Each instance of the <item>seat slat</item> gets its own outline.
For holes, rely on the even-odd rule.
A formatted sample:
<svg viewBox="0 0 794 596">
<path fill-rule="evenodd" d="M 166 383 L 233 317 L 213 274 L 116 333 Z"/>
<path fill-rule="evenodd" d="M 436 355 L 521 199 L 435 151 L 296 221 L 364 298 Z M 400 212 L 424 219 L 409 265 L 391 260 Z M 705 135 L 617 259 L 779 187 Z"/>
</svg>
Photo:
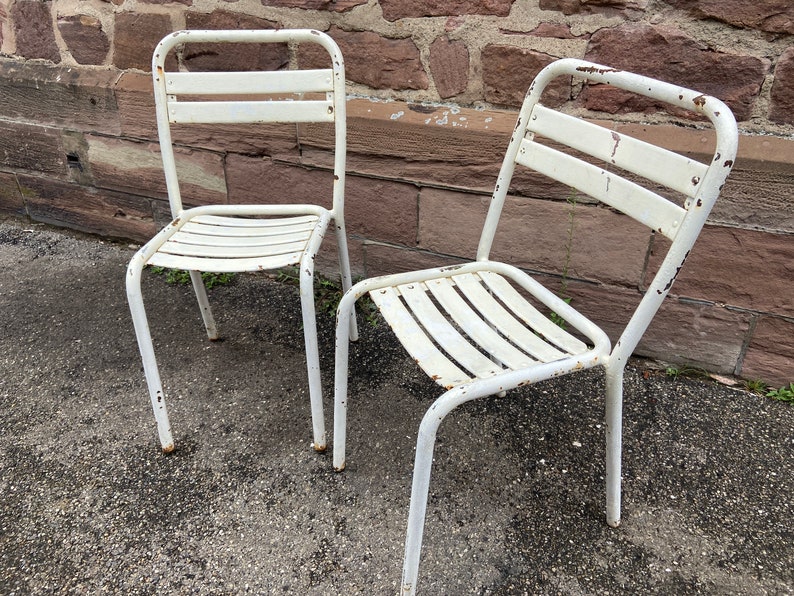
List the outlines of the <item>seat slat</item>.
<svg viewBox="0 0 794 596">
<path fill-rule="evenodd" d="M 453 279 L 469 301 L 485 316 L 486 320 L 497 328 L 507 338 L 533 357 L 543 362 L 548 362 L 563 358 L 566 354 L 544 340 L 530 330 L 501 305 L 493 297 L 483 286 L 479 279 L 472 274 L 455 275 Z"/>
<path fill-rule="evenodd" d="M 252 246 L 233 245 L 221 246 L 213 246 L 188 244 L 170 240 L 161 247 L 160 251 L 168 254 L 223 259 L 234 259 L 266 257 L 267 258 L 285 254 L 290 254 L 304 251 L 308 242 L 308 238 L 298 242 L 293 242 Z"/>
<path fill-rule="evenodd" d="M 536 361 L 508 342 L 484 320 L 481 313 L 472 309 L 455 289 L 455 285 L 450 278 L 440 278 L 426 282 L 426 285 L 435 298 L 463 331 L 492 357 L 503 364 L 514 370 L 530 366 Z"/>
<path fill-rule="evenodd" d="M 569 354 L 578 354 L 587 350 L 586 344 L 574 337 L 552 322 L 525 299 L 499 274 L 484 271 L 479 273 L 480 277 L 504 304 L 528 326 Z"/>
<path fill-rule="evenodd" d="M 222 216 L 212 215 L 197 215 L 190 220 L 191 222 L 212 225 L 219 225 L 243 227 L 255 227 L 259 228 L 272 227 L 282 227 L 287 225 L 314 224 L 319 218 L 315 215 L 289 216 L 290 217 L 256 218 Z"/>
<path fill-rule="evenodd" d="M 695 195 L 709 166 L 663 148 L 605 128 L 596 124 L 550 109 L 538 104 L 534 108 L 528 124 L 528 130 L 614 165 L 681 193 L 691 198 Z"/>
<path fill-rule="evenodd" d="M 445 352 L 476 377 L 485 378 L 501 372 L 501 367 L 486 356 L 471 344 L 449 321 L 439 310 L 429 298 L 425 284 L 416 283 L 398 286 L 398 291 L 404 299 L 408 307 L 430 336 Z"/>
<path fill-rule="evenodd" d="M 169 268 L 220 273 L 247 272 L 275 269 L 298 264 L 302 256 L 303 252 L 297 252 L 267 257 L 232 259 L 218 259 L 176 255 L 158 252 L 151 257 L 147 264 Z"/>
<path fill-rule="evenodd" d="M 166 90 L 169 95 L 213 95 L 292 94 L 333 91 L 333 71 L 329 69 L 307 70 L 224 72 L 168 72 L 164 74 Z"/>
<path fill-rule="evenodd" d="M 285 123 L 330 122 L 334 120 L 333 102 L 328 101 L 299 100 L 301 101 L 234 101 L 172 102 L 168 103 L 168 118 L 171 123 L 185 124 L 196 123 L 216 123 L 223 124 L 244 123 L 248 124 L 263 123 Z"/>
<path fill-rule="evenodd" d="M 185 223 L 181 230 L 187 233 L 198 235 L 225 237 L 231 238 L 256 237 L 263 237 L 281 234 L 281 230 L 275 226 L 265 226 L 257 227 L 253 226 L 225 225 L 209 225 L 192 222 Z M 316 222 L 308 224 L 300 224 L 287 228 L 287 233 L 310 234 L 315 227 Z"/>
<path fill-rule="evenodd" d="M 311 235 L 305 232 L 301 233 L 272 234 L 266 236 L 234 237 L 187 233 L 180 231 L 172 236 L 168 241 L 180 244 L 208 247 L 233 247 L 237 246 L 246 247 L 257 247 L 282 245 L 297 242 L 306 242 Z"/>
<path fill-rule="evenodd" d="M 605 203 L 632 217 L 645 225 L 673 240 L 686 213 L 684 209 L 651 191 L 615 174 L 554 149 L 524 138 L 517 156 L 516 162 L 539 172 Z"/>
<path fill-rule="evenodd" d="M 393 288 L 383 288 L 371 292 L 370 296 L 396 335 L 410 355 L 417 363 L 432 379 L 445 388 L 449 388 L 470 381 L 471 377 L 461 370 L 440 351 L 428 337 L 402 302 L 398 292 Z"/>
</svg>

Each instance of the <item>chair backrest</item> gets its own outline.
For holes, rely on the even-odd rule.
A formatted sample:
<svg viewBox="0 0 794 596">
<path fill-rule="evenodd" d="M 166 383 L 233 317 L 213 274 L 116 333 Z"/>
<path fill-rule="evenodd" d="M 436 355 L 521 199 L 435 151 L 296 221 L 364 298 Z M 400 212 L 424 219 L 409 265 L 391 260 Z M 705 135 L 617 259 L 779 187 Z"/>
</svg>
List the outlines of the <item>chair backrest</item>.
<svg viewBox="0 0 794 596">
<path fill-rule="evenodd" d="M 734 163 L 738 140 L 736 123 L 730 109 L 718 99 L 690 90 L 642 76 L 575 59 L 563 59 L 550 64 L 539 73 L 528 90 L 499 175 L 478 248 L 477 260 L 487 260 L 516 165 L 528 167 L 626 214 L 672 241 L 668 253 L 613 350 L 613 358 L 626 358 L 630 356 L 668 292 L 706 220 Z M 540 102 L 543 91 L 551 80 L 560 76 L 574 76 L 596 83 L 607 84 L 700 114 L 710 120 L 716 132 L 716 146 L 709 162 L 703 163 L 661 147 L 639 140 L 597 124 L 543 106 Z M 659 185 L 683 196 L 680 205 L 656 192 Z"/>
<path fill-rule="evenodd" d="M 171 124 L 245 124 L 327 122 L 334 123 L 335 143 L 333 195 L 333 210 L 336 214 L 342 210 L 346 150 L 345 73 L 342 55 L 336 43 L 326 34 L 313 30 L 284 30 L 188 30 L 175 32 L 165 37 L 155 48 L 152 64 L 158 130 L 171 209 L 174 216 L 182 210 L 182 201 L 177 176 L 171 134 Z M 250 65 L 240 65 L 240 71 L 206 71 L 192 72 L 166 71 L 166 61 L 171 51 L 183 45 L 192 43 L 233 44 L 290 44 L 308 43 L 320 45 L 329 55 L 329 67 L 320 69 L 266 70 L 245 70 Z"/>
</svg>

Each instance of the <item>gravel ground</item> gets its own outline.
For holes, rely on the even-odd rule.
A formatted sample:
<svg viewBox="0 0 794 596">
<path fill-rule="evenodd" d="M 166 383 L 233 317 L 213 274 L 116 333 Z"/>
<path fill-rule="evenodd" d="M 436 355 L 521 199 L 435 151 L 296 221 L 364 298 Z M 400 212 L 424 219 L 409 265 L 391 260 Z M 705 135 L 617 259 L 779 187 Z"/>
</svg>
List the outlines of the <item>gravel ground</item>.
<svg viewBox="0 0 794 596">
<path fill-rule="evenodd" d="M 396 344 L 386 325 L 362 326 L 362 338 L 352 349 L 347 471 L 333 473 L 330 452 L 319 454 L 310 449 L 311 431 L 296 288 L 262 276 L 239 276 L 231 285 L 213 288 L 210 295 L 224 341 L 208 343 L 189 286 L 167 285 L 162 276 L 148 276 L 144 288 L 178 448 L 169 456 L 161 454 L 124 294 L 124 272 L 132 247 L 11 219 L 0 223 L 0 588 L 2 594 L 100 593 L 137 594 L 397 594 L 399 584 L 415 434 L 422 415 L 439 393 Z M 623 525 L 613 530 L 604 524 L 603 378 L 596 372 L 580 374 L 574 383 L 547 382 L 461 407 L 442 425 L 436 452 L 419 585 L 422 594 L 794 594 L 793 407 L 703 379 L 669 378 L 639 360 L 626 373 Z M 328 427 L 331 421 L 333 321 L 323 315 L 320 322 Z"/>
</svg>

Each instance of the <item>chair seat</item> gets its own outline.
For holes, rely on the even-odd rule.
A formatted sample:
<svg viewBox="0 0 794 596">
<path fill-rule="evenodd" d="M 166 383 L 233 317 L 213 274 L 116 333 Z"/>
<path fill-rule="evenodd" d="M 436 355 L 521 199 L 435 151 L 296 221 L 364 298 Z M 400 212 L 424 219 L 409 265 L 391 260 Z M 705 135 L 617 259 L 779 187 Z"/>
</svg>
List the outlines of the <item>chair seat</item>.
<svg viewBox="0 0 794 596">
<path fill-rule="evenodd" d="M 599 352 L 607 354 L 609 350 L 600 337 L 591 338 L 598 348 L 593 348 L 551 320 L 528 301 L 500 274 L 488 270 L 450 275 L 414 283 L 408 283 L 371 290 L 370 296 L 407 351 L 431 378 L 447 389 L 478 379 L 484 379 L 508 372 L 572 358 L 572 370 L 580 362 L 592 362 Z M 584 336 L 587 330 L 580 329 Z"/>
<path fill-rule="evenodd" d="M 320 218 L 316 215 L 270 218 L 255 218 L 201 215 L 191 218 L 166 239 L 149 260 L 147 264 L 171 268 L 221 273 L 253 271 L 275 269 L 299 263 Z"/>
</svg>

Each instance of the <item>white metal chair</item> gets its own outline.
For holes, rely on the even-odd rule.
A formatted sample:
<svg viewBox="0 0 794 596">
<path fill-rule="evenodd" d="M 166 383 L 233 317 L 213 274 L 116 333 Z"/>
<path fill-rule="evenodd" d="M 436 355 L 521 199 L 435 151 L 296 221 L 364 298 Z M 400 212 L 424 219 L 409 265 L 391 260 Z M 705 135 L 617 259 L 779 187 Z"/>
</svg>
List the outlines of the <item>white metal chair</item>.
<svg viewBox="0 0 794 596">
<path fill-rule="evenodd" d="M 622 384 L 625 365 L 669 290 L 696 239 L 733 165 L 738 138 L 735 120 L 726 105 L 713 97 L 641 76 L 574 59 L 562 59 L 542 69 L 528 90 L 497 181 L 474 262 L 457 266 L 404 273 L 365 280 L 352 287 L 339 304 L 336 345 L 334 465 L 338 471 L 345 467 L 348 349 L 348 320 L 357 299 L 368 293 L 409 354 L 446 392 L 432 404 L 421 422 L 417 441 L 401 593 L 415 593 L 435 438 L 440 423 L 456 406 L 474 399 L 501 393 L 519 386 L 599 366 L 606 368 L 606 514 L 608 524 L 618 526 L 620 515 Z M 668 253 L 613 350 L 608 335 L 554 293 L 518 268 L 488 259 L 506 196 L 516 166 L 528 167 L 628 215 L 672 241 Z M 539 98 L 549 82 L 557 76 L 581 77 L 595 83 L 608 84 L 707 116 L 716 130 L 716 150 L 707 164 L 543 106 Z M 661 185 L 681 195 L 681 205 L 662 197 L 655 191 Z M 565 320 L 565 329 L 548 319 L 550 311 Z M 529 294 L 542 306 L 538 309 L 523 297 Z"/>
<path fill-rule="evenodd" d="M 346 148 L 345 74 L 342 55 L 334 41 L 327 35 L 314 30 L 259 30 L 205 31 L 178 31 L 165 37 L 155 49 L 152 66 L 159 140 L 173 221 L 137 252 L 128 266 L 127 294 L 163 451 L 168 452 L 175 447 L 141 292 L 141 274 L 146 264 L 189 271 L 209 339 L 215 340 L 218 336 L 200 272 L 250 272 L 299 265 L 301 300 L 315 449 L 322 452 L 326 445 L 316 327 L 313 282 L 314 260 L 329 225 L 334 222 L 343 288 L 350 288 L 351 278 L 343 214 Z M 332 122 L 335 130 L 335 152 L 331 210 L 320 206 L 316 197 L 306 197 L 308 204 L 206 205 L 185 209 L 183 203 L 171 135 L 171 124 L 202 124 L 301 123 L 306 122 Z M 192 43 L 249 44 L 320 44 L 329 54 L 328 68 L 318 69 L 229 72 L 165 72 L 166 56 L 179 45 Z M 267 183 L 262 181 L 263 200 L 267 200 Z M 351 334 L 358 332 L 351 318 Z M 244 126 L 239 127 L 241 134 L 248 134 Z"/>
</svg>

